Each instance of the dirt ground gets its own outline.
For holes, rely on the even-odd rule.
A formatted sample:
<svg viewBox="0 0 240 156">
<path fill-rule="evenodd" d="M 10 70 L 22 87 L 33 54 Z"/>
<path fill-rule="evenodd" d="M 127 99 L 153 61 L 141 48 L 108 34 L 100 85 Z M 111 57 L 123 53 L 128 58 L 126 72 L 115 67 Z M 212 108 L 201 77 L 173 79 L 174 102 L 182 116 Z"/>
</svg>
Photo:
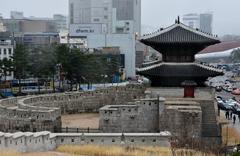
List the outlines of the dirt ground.
<svg viewBox="0 0 240 156">
<path fill-rule="evenodd" d="M 99 114 L 95 113 L 83 113 L 79 114 L 67 115 L 62 115 L 62 127 L 79 128 L 89 128 L 87 127 L 94 129 L 98 129 L 99 127 Z"/>
</svg>

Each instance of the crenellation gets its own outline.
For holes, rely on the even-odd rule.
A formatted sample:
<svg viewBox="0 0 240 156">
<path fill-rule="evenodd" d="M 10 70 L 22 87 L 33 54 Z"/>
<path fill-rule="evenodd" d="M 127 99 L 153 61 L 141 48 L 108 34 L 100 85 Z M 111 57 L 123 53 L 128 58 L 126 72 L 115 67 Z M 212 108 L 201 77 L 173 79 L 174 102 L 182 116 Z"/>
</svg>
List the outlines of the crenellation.
<svg viewBox="0 0 240 156">
<path fill-rule="evenodd" d="M 157 133 L 137 133 L 139 134 L 131 133 L 78 133 L 76 134 L 72 133 L 66 134 L 56 133 L 52 133 L 45 131 L 41 132 L 33 133 L 28 132 L 4 133 L 0 132 L 0 150 L 12 150 L 16 151 L 23 152 L 49 151 L 54 149 L 61 145 L 86 145 L 90 144 L 95 145 L 119 145 L 123 146 L 136 145 L 153 146 L 170 147 L 169 139 L 171 134 L 167 132 Z"/>
<path fill-rule="evenodd" d="M 27 131 L 40 131 L 47 130 L 53 132 L 61 130 L 61 114 L 69 114 L 81 112 L 98 112 L 101 107 L 106 105 L 124 103 L 127 101 L 134 101 L 133 97 L 141 97 L 144 93 L 144 86 L 138 85 L 128 85 L 126 86 L 122 86 L 106 88 L 100 90 L 94 91 L 81 92 L 61 93 L 45 95 L 33 96 L 29 96 L 18 98 L 14 98 L 4 99 L 0 100 L 0 131 L 7 131 L 14 132 L 18 130 Z"/>
</svg>

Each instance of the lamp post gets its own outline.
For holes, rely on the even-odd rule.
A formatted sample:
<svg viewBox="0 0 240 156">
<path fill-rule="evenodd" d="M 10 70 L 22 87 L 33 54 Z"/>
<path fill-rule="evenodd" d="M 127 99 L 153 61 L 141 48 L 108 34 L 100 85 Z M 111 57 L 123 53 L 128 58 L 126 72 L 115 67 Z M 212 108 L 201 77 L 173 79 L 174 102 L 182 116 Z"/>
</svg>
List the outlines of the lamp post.
<svg viewBox="0 0 240 156">
<path fill-rule="evenodd" d="M 59 89 L 61 92 L 61 71 L 62 65 L 60 63 L 56 65 L 56 67 L 58 71 L 58 75 L 59 79 L 58 77 L 59 81 Z"/>
</svg>

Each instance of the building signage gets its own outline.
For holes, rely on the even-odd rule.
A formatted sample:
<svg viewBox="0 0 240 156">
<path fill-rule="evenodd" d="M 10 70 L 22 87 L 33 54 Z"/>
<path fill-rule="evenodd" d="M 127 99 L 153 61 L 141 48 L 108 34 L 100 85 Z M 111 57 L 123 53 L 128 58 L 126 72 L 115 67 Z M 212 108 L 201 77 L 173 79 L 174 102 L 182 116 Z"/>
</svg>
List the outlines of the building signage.
<svg viewBox="0 0 240 156">
<path fill-rule="evenodd" d="M 105 29 L 106 31 L 105 25 L 101 24 L 73 24 L 71 25 L 70 26 L 70 36 L 86 36 L 90 34 L 100 34 L 105 33 Z"/>
</svg>

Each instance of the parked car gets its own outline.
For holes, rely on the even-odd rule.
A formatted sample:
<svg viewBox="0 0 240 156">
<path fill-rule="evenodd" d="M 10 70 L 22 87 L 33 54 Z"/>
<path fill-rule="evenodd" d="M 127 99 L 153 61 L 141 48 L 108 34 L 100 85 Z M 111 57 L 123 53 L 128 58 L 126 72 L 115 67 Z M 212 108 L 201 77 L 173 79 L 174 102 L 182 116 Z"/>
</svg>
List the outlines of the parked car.
<svg viewBox="0 0 240 156">
<path fill-rule="evenodd" d="M 231 111 L 235 114 L 240 114 L 240 105 L 236 100 L 232 99 L 228 99 L 228 101 L 227 99 L 225 103 L 227 104 L 227 105 L 231 107 Z"/>
<path fill-rule="evenodd" d="M 220 86 L 218 86 L 214 89 L 218 92 L 221 92 L 222 91 L 222 87 Z"/>
<path fill-rule="evenodd" d="M 219 96 L 215 98 L 217 102 L 218 106 L 221 110 L 226 110 L 227 111 L 232 110 L 232 107 L 228 105 L 224 99 L 221 97 Z"/>
<path fill-rule="evenodd" d="M 232 94 L 236 95 L 240 95 L 240 88 L 234 90 L 233 89 Z"/>
</svg>

